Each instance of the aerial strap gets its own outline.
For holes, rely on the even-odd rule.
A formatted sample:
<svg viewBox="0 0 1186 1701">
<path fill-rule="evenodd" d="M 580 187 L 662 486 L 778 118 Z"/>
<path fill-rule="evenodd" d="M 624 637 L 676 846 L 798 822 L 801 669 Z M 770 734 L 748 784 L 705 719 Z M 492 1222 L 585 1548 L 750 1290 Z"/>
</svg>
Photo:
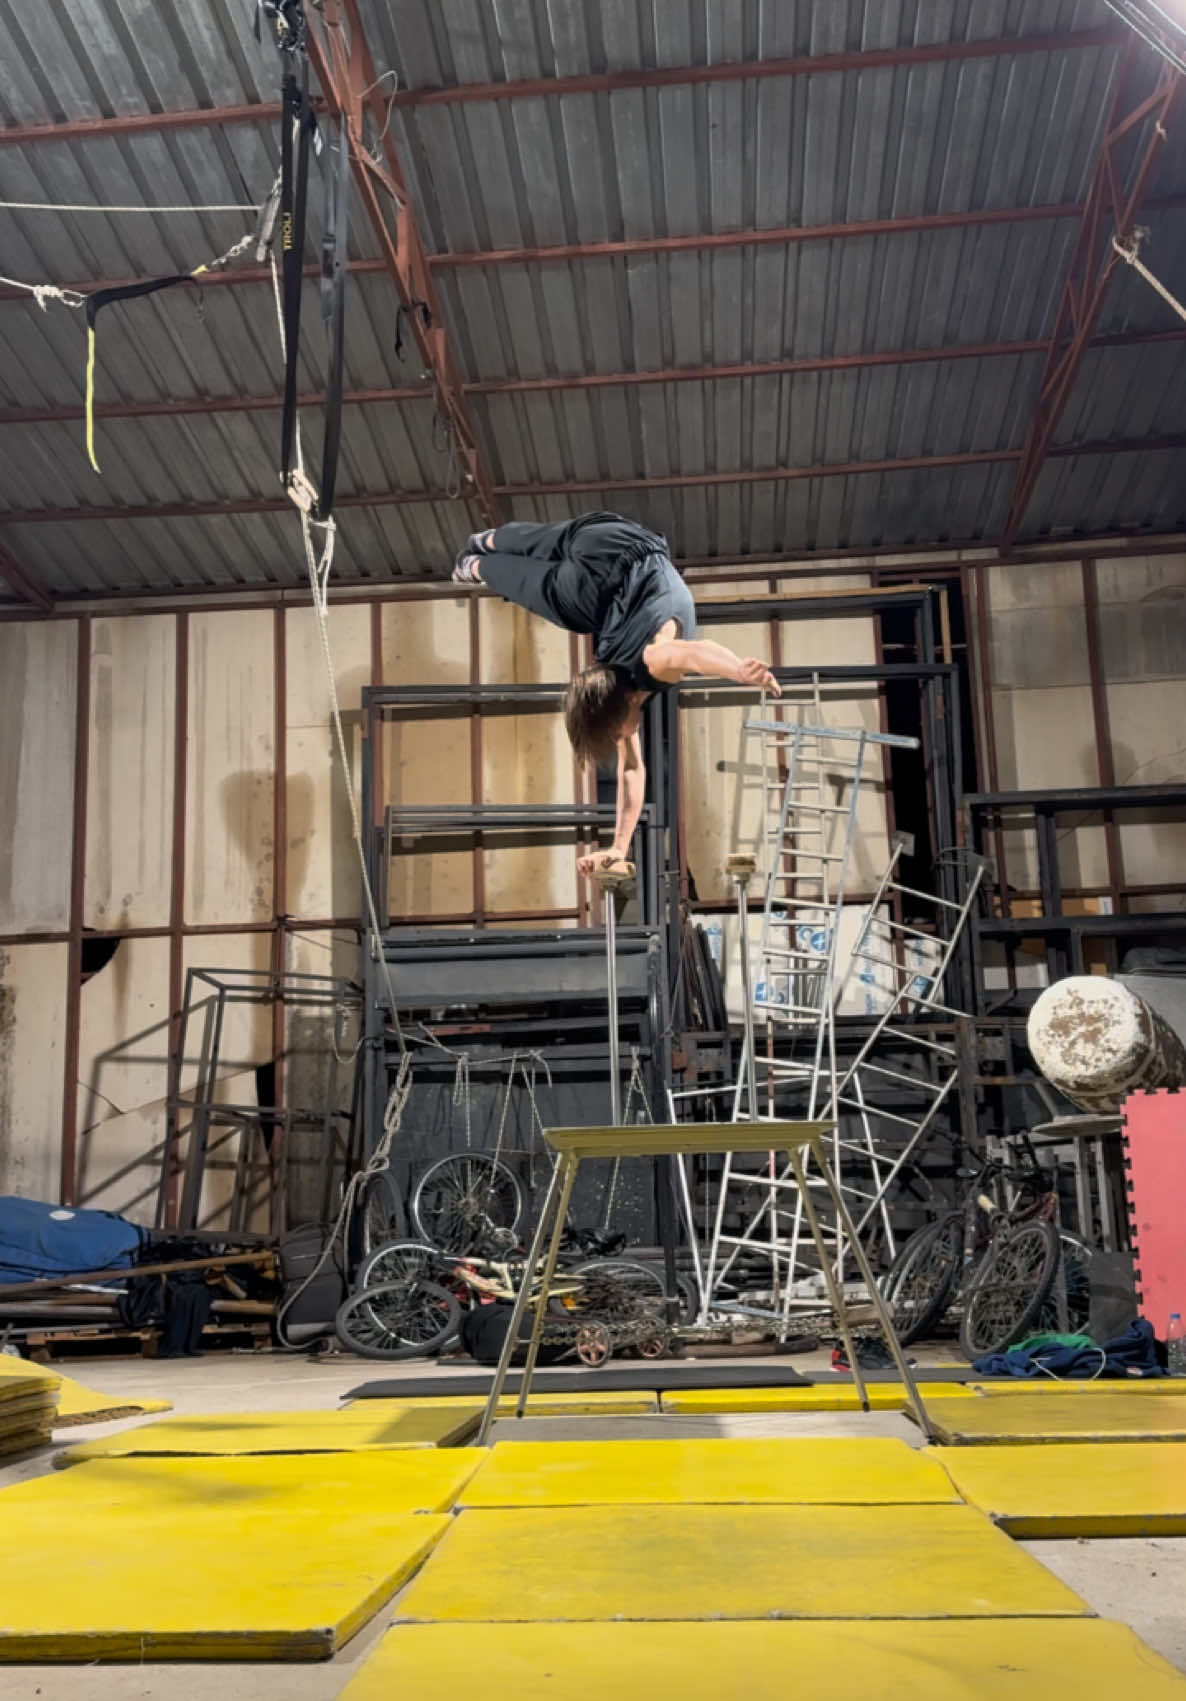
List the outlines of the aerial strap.
<svg viewBox="0 0 1186 1701">
<path fill-rule="evenodd" d="M 308 96 L 308 61 L 302 52 L 296 65 L 290 61 L 282 82 L 280 223 L 285 337 L 285 374 L 281 436 L 281 480 L 287 488 L 291 480 L 296 427 L 298 367 L 309 161 L 313 122 Z"/>
<path fill-rule="evenodd" d="M 325 171 L 325 210 L 322 245 L 321 306 L 328 342 L 328 366 L 321 475 L 318 501 L 314 517 L 324 522 L 332 512 L 339 455 L 344 359 L 344 324 L 350 155 L 347 128 L 344 122 L 339 126 L 336 168 Z"/>
</svg>

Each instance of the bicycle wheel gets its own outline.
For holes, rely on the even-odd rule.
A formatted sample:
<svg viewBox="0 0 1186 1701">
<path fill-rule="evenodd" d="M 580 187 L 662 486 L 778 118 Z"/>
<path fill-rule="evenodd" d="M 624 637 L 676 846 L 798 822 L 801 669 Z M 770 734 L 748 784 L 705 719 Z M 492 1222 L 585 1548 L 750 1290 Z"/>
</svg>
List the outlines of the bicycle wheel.
<svg viewBox="0 0 1186 1701">
<path fill-rule="evenodd" d="M 412 1198 L 413 1226 L 421 1239 L 445 1251 L 462 1255 L 478 1251 L 485 1238 L 497 1231 L 512 1234 L 518 1229 L 523 1210 L 523 1196 L 519 1181 L 507 1165 L 491 1155 L 479 1153 L 459 1153 L 440 1159 L 425 1170 L 418 1180 Z"/>
<path fill-rule="evenodd" d="M 1086 1332 L 1091 1309 L 1091 1286 L 1090 1269 L 1093 1249 L 1079 1236 L 1060 1228 L 1058 1232 L 1061 1254 L 1060 1265 L 1049 1297 L 1043 1307 L 1037 1327 L 1050 1332 L 1057 1332 L 1062 1328 L 1058 1288 L 1060 1282 L 1065 1283 L 1066 1295 L 1065 1329 L 1071 1333 Z"/>
<path fill-rule="evenodd" d="M 442 1261 L 435 1248 L 420 1242 L 404 1240 L 394 1240 L 375 1247 L 359 1266 L 354 1285 L 357 1290 L 384 1285 L 407 1282 L 418 1278 L 431 1280 Z"/>
<path fill-rule="evenodd" d="M 657 1320 L 665 1319 L 666 1312 L 666 1290 L 664 1278 L 658 1270 L 639 1261 L 623 1259 L 594 1259 L 576 1267 L 571 1273 L 592 1283 L 605 1294 L 613 1306 L 640 1302 L 653 1311 Z M 680 1304 L 682 1309 L 684 1302 L 681 1295 Z"/>
<path fill-rule="evenodd" d="M 883 1293 L 891 1312 L 896 1333 L 901 1344 L 907 1345 L 928 1335 L 940 1321 L 950 1302 L 963 1258 L 964 1225 L 961 1213 L 952 1213 L 920 1229 L 902 1246 L 883 1281 Z"/>
<path fill-rule="evenodd" d="M 407 1233 L 404 1205 L 393 1178 L 388 1170 L 379 1170 L 363 1183 L 354 1213 L 357 1237 L 355 1244 L 361 1256 L 365 1258 L 377 1247 L 403 1237 Z"/>
<path fill-rule="evenodd" d="M 425 1355 L 445 1344 L 458 1328 L 460 1312 L 456 1299 L 445 1289 L 426 1280 L 385 1284 L 355 1292 L 339 1309 L 334 1324 L 339 1341 L 348 1349 L 368 1359 L 391 1361 Z"/>
<path fill-rule="evenodd" d="M 970 1361 L 1001 1352 L 1026 1335 L 1037 1322 L 1051 1294 L 1060 1255 L 1058 1232 L 1052 1223 L 1037 1219 L 1004 1229 L 992 1240 L 970 1283 L 965 1296 L 959 1346 Z"/>
</svg>

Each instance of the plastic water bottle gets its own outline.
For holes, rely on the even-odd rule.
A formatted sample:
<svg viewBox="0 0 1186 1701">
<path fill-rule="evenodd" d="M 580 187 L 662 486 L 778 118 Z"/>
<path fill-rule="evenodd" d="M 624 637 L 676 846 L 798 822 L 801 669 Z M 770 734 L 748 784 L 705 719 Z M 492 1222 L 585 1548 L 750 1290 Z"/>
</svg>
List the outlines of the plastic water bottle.
<svg viewBox="0 0 1186 1701">
<path fill-rule="evenodd" d="M 1180 1314 L 1174 1311 L 1170 1316 L 1166 1337 L 1167 1349 L 1167 1367 L 1170 1376 L 1186 1378 L 1186 1327 Z"/>
</svg>

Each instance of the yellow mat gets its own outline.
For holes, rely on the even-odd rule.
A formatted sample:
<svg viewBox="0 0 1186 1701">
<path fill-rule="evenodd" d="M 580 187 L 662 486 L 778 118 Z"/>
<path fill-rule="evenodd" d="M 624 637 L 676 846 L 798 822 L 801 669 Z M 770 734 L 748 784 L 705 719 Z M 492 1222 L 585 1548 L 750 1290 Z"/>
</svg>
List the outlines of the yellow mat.
<svg viewBox="0 0 1186 1701">
<path fill-rule="evenodd" d="M 322 1511 L 338 1498 L 388 1513 L 445 1513 L 452 1507 L 464 1486 L 488 1456 L 487 1450 L 426 1448 L 323 1454 L 312 1461 L 305 1455 L 269 1454 L 228 1457 L 152 1456 L 98 1460 L 78 1466 L 65 1475 L 49 1475 L 0 1491 L 0 1527 L 23 1527 L 28 1520 L 58 1519 L 70 1512 L 121 1510 L 134 1517 L 156 1513 L 164 1520 L 188 1517 L 191 1510 L 230 1510 L 236 1516 Z"/>
<path fill-rule="evenodd" d="M 0 1662 L 166 1659 L 326 1659 L 376 1612 L 418 1565 L 450 1522 L 447 1517 L 377 1510 L 372 1490 L 350 1496 L 331 1485 L 317 1510 L 241 1509 L 232 1498 L 205 1506 L 186 1502 L 184 1520 L 171 1525 L 166 1507 L 135 1513 L 119 1507 L 85 1507 L 85 1527 L 70 1504 L 21 1519 L 20 1542 L 0 1542 Z"/>
<path fill-rule="evenodd" d="M 1121 1388 L 1109 1395 L 1071 1392 L 1020 1394 L 1010 1399 L 992 1398 L 926 1402 L 937 1440 L 950 1445 L 1080 1442 L 1186 1441 L 1186 1394 L 1153 1398 Z"/>
<path fill-rule="evenodd" d="M 48 1445 L 53 1431 L 46 1425 L 7 1432 L 0 1436 L 0 1457 L 12 1457 Z"/>
<path fill-rule="evenodd" d="M 927 1449 L 943 1465 L 960 1493 L 1017 1538 L 1133 1537 L 1186 1534 L 1186 1447 L 1173 1443 L 1085 1444 Z"/>
<path fill-rule="evenodd" d="M 858 1411 L 862 1408 L 853 1385 L 829 1384 L 812 1386 L 664 1390 L 660 1397 L 661 1410 L 667 1412 L 712 1414 L 717 1413 Z M 905 1404 L 905 1393 L 901 1382 L 868 1384 L 869 1405 L 872 1410 L 902 1410 Z M 919 1392 L 928 1404 L 932 1399 L 961 1397 L 970 1392 L 966 1385 L 950 1383 L 919 1383 Z"/>
<path fill-rule="evenodd" d="M 6 1354 L 0 1354 L 0 1415 L 12 1404 L 35 1396 L 41 1399 L 51 1398 L 58 1391 L 59 1379 L 26 1362 Z"/>
<path fill-rule="evenodd" d="M 682 1701 L 838 1701 L 862 1696 L 871 1701 L 1025 1701 L 1071 1693 L 1079 1701 L 1186 1701 L 1186 1680 L 1123 1626 L 1099 1620 L 1013 1621 L 833 1623 L 652 1623 L 399 1626 L 387 1634 L 340 1696 L 340 1701 L 393 1701 L 394 1696 L 437 1701 L 488 1693 L 529 1701 L 650 1701 L 674 1695 Z"/>
<path fill-rule="evenodd" d="M 75 1446 L 62 1451 L 54 1462 L 63 1466 L 96 1459 L 157 1453 L 225 1455 L 279 1453 L 317 1453 L 410 1447 L 448 1446 L 461 1444 L 476 1429 L 482 1410 L 478 1404 L 450 1404 L 445 1407 L 424 1408 L 409 1404 L 399 1411 L 375 1417 L 360 1406 L 346 1411 L 286 1412 L 174 1417 Z"/>
<path fill-rule="evenodd" d="M 962 1505 L 864 1507 L 684 1505 L 460 1512 L 433 1558 L 397 1603 L 398 1620 L 473 1622 L 668 1619 L 1015 1617 L 1088 1614 L 1085 1603 L 975 1510 Z"/>
<path fill-rule="evenodd" d="M 1099 1378 L 1087 1380 L 1061 1379 L 1042 1377 L 1032 1379 L 1014 1378 L 998 1381 L 975 1382 L 966 1385 L 979 1393 L 991 1395 L 1068 1394 L 1088 1394 L 1108 1397 L 1123 1393 L 1143 1396 L 1182 1394 L 1182 1384 L 1171 1377 L 1129 1378 Z"/>
<path fill-rule="evenodd" d="M 530 1393 L 526 1416 L 571 1416 L 648 1415 L 659 1411 L 658 1396 L 655 1392 L 621 1392 L 594 1389 L 587 1391 Z M 413 1401 L 370 1399 L 346 1402 L 342 1409 L 356 1411 L 366 1408 L 378 1414 L 408 1408 L 412 1403 L 418 1408 L 456 1410 L 461 1406 L 472 1406 L 475 1402 L 472 1396 L 432 1396 Z M 498 1412 L 501 1416 L 514 1415 L 518 1396 L 510 1393 L 500 1400 Z"/>
<path fill-rule="evenodd" d="M 173 1409 L 169 1400 L 106 1394 L 90 1388 L 68 1376 L 34 1363 L 13 1358 L 9 1355 L 0 1355 L 0 1390 L 8 1377 L 28 1373 L 60 1390 L 56 1427 L 162 1412 Z"/>
<path fill-rule="evenodd" d="M 467 1486 L 459 1504 L 468 1508 L 511 1508 L 595 1505 L 796 1503 L 849 1505 L 956 1502 L 959 1498 L 941 1467 L 898 1439 L 731 1439 L 499 1442 Z"/>
</svg>

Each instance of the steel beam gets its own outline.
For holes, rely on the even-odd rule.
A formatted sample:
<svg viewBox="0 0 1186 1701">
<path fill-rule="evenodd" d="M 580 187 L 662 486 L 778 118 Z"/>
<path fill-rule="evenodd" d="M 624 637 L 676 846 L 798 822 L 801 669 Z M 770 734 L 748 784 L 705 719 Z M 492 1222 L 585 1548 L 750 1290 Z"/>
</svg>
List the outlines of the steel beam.
<svg viewBox="0 0 1186 1701">
<path fill-rule="evenodd" d="M 1018 461 L 1022 452 L 1016 448 L 843 463 L 649 476 L 625 479 L 610 476 L 579 481 L 493 486 L 494 497 L 510 499 L 623 490 L 699 488 L 750 483 L 795 481 L 869 474 L 941 470 Z M 0 525 L 224 516 L 251 513 L 289 512 L 292 504 L 283 498 L 251 497 L 222 502 L 178 503 L 136 506 L 12 509 L 0 511 Z M 1059 446 L 1049 452 L 1054 458 L 1186 449 L 1186 433 L 1157 437 L 1095 441 Z M 457 500 L 445 490 L 353 492 L 335 498 L 335 508 L 373 508 Z"/>
<path fill-rule="evenodd" d="M 765 60 L 625 70 L 558 77 L 454 85 L 445 87 L 398 90 L 393 98 L 396 107 L 407 108 L 558 96 L 584 93 L 613 94 L 624 90 L 823 75 L 1016 56 L 1038 52 L 1064 53 L 1076 48 L 1117 46 L 1124 33 L 1112 25 L 1088 30 L 1049 35 L 946 42 Z"/>
<path fill-rule="evenodd" d="M 605 242 L 568 244 L 531 248 L 429 253 L 420 248 L 418 262 L 426 272 L 478 266 L 590 259 L 656 252 L 709 250 L 903 234 L 1024 222 L 1040 222 L 1081 217 L 1085 207 L 1079 202 L 1067 202 L 1018 207 L 980 209 L 811 226 L 791 226 L 749 231 L 731 231 L 669 237 L 660 236 Z M 271 283 L 271 272 L 266 266 L 244 266 L 203 274 L 202 289 Z M 136 277 L 73 281 L 61 286 L 83 295 L 142 281 Z M 389 254 L 382 257 L 347 260 L 346 269 L 350 275 L 378 275 L 390 270 Z M 1186 194 L 1171 194 L 1148 202 L 1146 211 L 1174 211 L 1186 208 Z M 0 302 L 33 304 L 28 290 L 0 288 Z M 320 277 L 320 267 L 308 266 L 304 275 L 311 280 Z M 391 248 L 399 239 L 398 220 L 396 237 L 387 239 Z M 368 169 L 375 164 L 367 155 Z"/>
<path fill-rule="evenodd" d="M 246 122 L 276 122 L 282 114 L 280 102 L 262 102 L 163 112 L 147 112 L 72 120 L 58 123 L 21 125 L 0 128 L 0 146 L 26 146 L 44 142 L 103 139 L 127 135 L 199 129 Z"/>
<path fill-rule="evenodd" d="M 1085 355 L 1114 270 L 1120 257 L 1112 242 L 1128 243 L 1156 158 L 1162 146 L 1182 88 L 1183 75 L 1166 61 L 1160 61 L 1154 92 L 1133 103 L 1129 92 L 1132 73 L 1141 59 L 1134 40 L 1122 54 L 1115 89 L 1083 211 L 1080 227 L 1057 309 L 1038 392 L 1000 540 L 1001 550 L 1007 550 L 1017 535 Z M 1145 126 L 1143 139 L 1130 164 L 1119 146 L 1140 124 Z"/>
<path fill-rule="evenodd" d="M 383 93 L 356 0 L 323 0 L 323 32 L 311 27 L 308 36 L 310 61 L 324 93 L 339 113 L 349 136 L 353 177 L 366 215 L 376 235 L 425 368 L 435 387 L 438 410 L 451 431 L 464 496 L 475 503 L 485 525 L 498 523 L 499 506 L 480 454 L 464 396 L 460 371 L 452 351 L 424 246 L 389 128 Z M 380 143 L 371 150 L 365 135 L 364 112 L 370 109 Z M 388 215 L 393 204 L 394 230 Z"/>
<path fill-rule="evenodd" d="M 1043 354 L 1048 346 L 1044 338 L 1001 342 L 802 357 L 771 361 L 602 373 L 475 381 L 462 384 L 465 395 L 498 396 L 782 376 L 964 360 Z M 270 411 L 280 409 L 284 397 L 277 395 L 200 396 L 166 399 L 129 400 L 95 404 L 95 418 L 129 418 Z M 0 426 L 76 422 L 85 416 L 80 404 L 0 409 Z M 425 385 L 350 389 L 343 394 L 343 405 L 388 404 L 432 399 L 434 392 Z M 1091 338 L 1091 348 L 1139 347 L 1186 342 L 1186 328 L 1151 331 L 1133 331 L 1104 334 Z M 317 407 L 325 402 L 322 392 L 307 392 L 299 397 L 300 406 Z"/>
<path fill-rule="evenodd" d="M 815 225 L 630 238 L 518 248 L 440 252 L 430 257 L 433 269 L 462 269 L 490 266 L 625 257 L 649 253 L 696 252 L 743 247 L 792 245 L 796 243 L 950 230 L 1081 217 L 1085 209 L 1078 201 L 1012 207 L 971 209 Z M 1173 210 L 1186 204 L 1186 196 L 1174 194 L 1150 203 L 1150 210 Z"/>
<path fill-rule="evenodd" d="M 0 546 L 0 581 L 7 585 L 23 604 L 40 613 L 47 613 L 53 608 L 53 598 L 30 578 L 23 568 Z"/>
<path fill-rule="evenodd" d="M 581 93 L 614 93 L 622 90 L 773 79 L 1017 56 L 1046 52 L 1063 54 L 1074 49 L 1117 45 L 1123 33 L 1108 26 L 1071 33 L 916 45 L 866 51 L 757 61 L 656 68 L 432 88 L 396 90 L 393 105 L 405 107 L 497 101 Z M 135 113 L 46 124 L 16 125 L 0 130 L 0 146 L 201 128 L 244 122 L 276 121 L 282 112 L 279 103 L 269 102 L 162 112 Z"/>
</svg>

